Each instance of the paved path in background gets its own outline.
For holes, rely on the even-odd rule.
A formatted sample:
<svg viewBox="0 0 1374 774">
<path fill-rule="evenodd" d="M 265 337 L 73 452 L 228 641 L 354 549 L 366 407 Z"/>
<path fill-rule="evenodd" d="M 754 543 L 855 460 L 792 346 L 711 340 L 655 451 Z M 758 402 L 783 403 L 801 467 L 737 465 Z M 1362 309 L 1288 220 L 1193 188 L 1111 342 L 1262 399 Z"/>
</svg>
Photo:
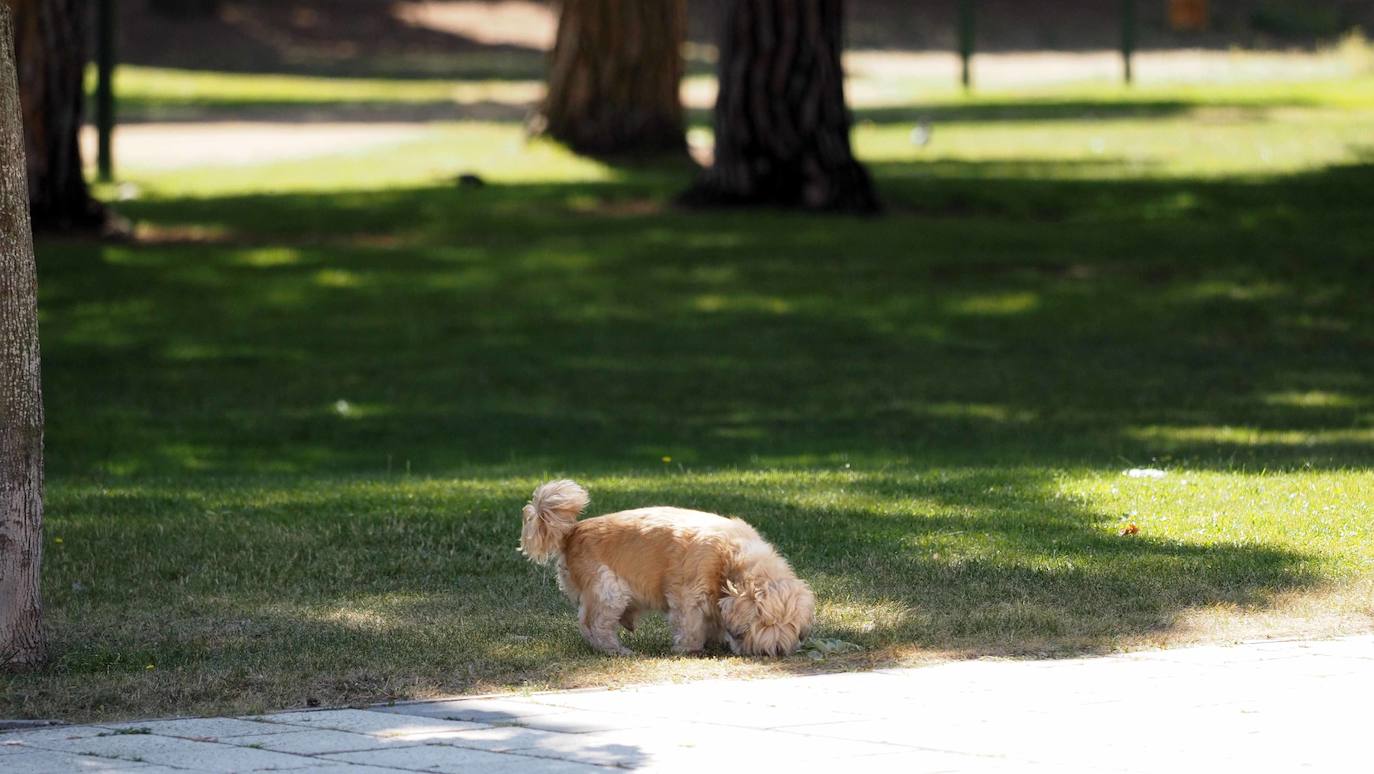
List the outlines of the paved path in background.
<svg viewBox="0 0 1374 774">
<path fill-rule="evenodd" d="M 360 153 L 421 138 L 429 131 L 424 124 L 395 122 L 379 123 L 217 121 L 201 123 L 153 123 L 122 126 L 115 133 L 113 150 L 116 161 L 142 171 L 158 171 L 209 166 L 248 166 L 346 153 Z M 96 133 L 87 125 L 80 134 L 83 158 L 93 160 L 96 156 Z"/>
<path fill-rule="evenodd" d="M 808 771 L 979 772 L 1370 772 L 1371 699 L 1374 695 L 1374 635 L 1334 640 L 1266 642 L 1224 647 L 1201 647 L 1056 661 L 968 661 L 921 668 L 744 681 L 711 681 L 623 689 L 425 702 L 366 709 L 302 711 L 249 717 L 167 720 L 52 728 L 0 734 L 0 771 L 15 774 L 102 772 L 145 774 L 287 770 L 308 774 L 380 774 L 384 772 L 592 772 L 615 768 L 694 772 L 762 770 L 778 774 Z"/>
</svg>

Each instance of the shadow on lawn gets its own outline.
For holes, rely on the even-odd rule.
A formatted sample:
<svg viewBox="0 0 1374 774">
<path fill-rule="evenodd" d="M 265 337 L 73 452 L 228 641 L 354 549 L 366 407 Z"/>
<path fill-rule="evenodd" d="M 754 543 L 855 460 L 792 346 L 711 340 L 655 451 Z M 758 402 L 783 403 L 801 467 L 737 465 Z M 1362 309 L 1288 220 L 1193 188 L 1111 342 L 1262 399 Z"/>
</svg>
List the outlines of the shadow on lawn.
<svg viewBox="0 0 1374 774">
<path fill-rule="evenodd" d="M 345 122 L 413 123 L 468 121 L 523 123 L 537 104 L 537 95 L 516 89 L 508 100 L 458 101 L 452 99 L 404 102 L 352 103 L 326 99 L 315 102 L 296 100 L 289 102 L 255 99 L 248 97 L 175 103 L 163 98 L 124 97 L 120 103 L 120 121 L 125 124 L 239 121 L 265 121 L 298 123 Z M 1041 100 L 855 108 L 852 115 L 856 123 L 892 124 L 931 120 L 940 124 L 959 122 L 996 123 L 1028 121 L 1157 119 L 1188 115 L 1204 110 L 1233 119 L 1253 120 L 1273 109 L 1308 104 L 1298 100 L 1284 103 L 1269 101 L 1264 104 L 1210 102 L 1205 106 L 1181 100 L 1137 100 L 1114 102 L 1087 100 Z M 714 121 L 711 109 L 687 109 L 689 126 L 710 127 Z"/>
<path fill-rule="evenodd" d="M 1174 117 L 1197 113 L 1239 121 L 1254 121 L 1276 109 L 1313 105 L 1313 101 L 1301 98 L 1278 101 L 1266 101 L 1262 104 L 1244 101 L 1210 100 L 1204 104 L 1174 99 L 1133 99 L 1114 102 L 1097 99 L 1030 99 L 998 101 L 992 100 L 950 104 L 855 108 L 853 112 L 855 122 L 871 121 L 878 124 L 912 122 L 925 119 L 937 122 L 983 123 L 992 124 L 1027 121 L 1096 121 L 1154 119 Z"/>
<path fill-rule="evenodd" d="M 875 164 L 894 214 L 865 221 L 772 213 L 677 214 L 660 204 L 677 179 L 629 175 L 619 184 L 435 189 L 139 202 L 128 212 L 151 223 L 221 228 L 240 242 L 140 246 L 40 245 L 52 467 L 56 474 L 434 472 L 516 463 L 528 469 L 602 470 L 672 459 L 690 465 L 791 465 L 898 458 L 969 464 L 1022 461 L 1048 465 L 1143 463 L 1164 455 L 1191 467 L 1366 467 L 1374 458 L 1371 280 L 1366 270 L 1371 165 L 1252 182 L 1045 180 L 1009 177 L 1015 164 L 973 166 Z"/>
<path fill-rule="evenodd" d="M 508 100 L 381 102 L 340 102 L 336 100 L 278 102 L 247 100 L 190 100 L 181 104 L 157 98 L 124 97 L 120 102 L 120 122 L 125 125 L 149 123 L 261 122 L 310 124 L 342 122 L 354 124 L 363 123 L 410 124 L 465 121 L 518 123 L 527 120 L 535 104 L 531 101 L 523 101 L 518 97 Z"/>
<path fill-rule="evenodd" d="M 219 98 L 179 103 L 160 98 L 124 97 L 120 103 L 120 121 L 125 124 L 260 121 L 310 124 L 334 122 L 363 123 L 419 123 L 469 121 L 507 123 L 525 123 L 537 102 L 537 93 L 514 89 L 508 98 L 467 101 L 452 99 L 423 101 L 347 102 L 325 99 L 319 101 L 295 100 L 288 102 L 239 98 Z M 1230 102 L 1213 100 L 1204 105 L 1183 100 L 1134 99 L 1117 102 L 1085 99 L 1081 100 L 1025 100 L 1013 102 L 986 101 L 961 104 L 908 105 L 888 107 L 859 107 L 852 111 L 855 124 L 888 124 L 932 121 L 937 124 L 1088 120 L 1095 121 L 1161 119 L 1203 114 L 1215 120 L 1256 120 L 1273 110 L 1314 104 L 1309 99 L 1267 100 L 1261 106 L 1244 100 Z M 711 128 L 714 116 L 710 109 L 688 108 L 688 126 Z"/>
<path fill-rule="evenodd" d="M 396 3 L 359 2 L 332 3 L 256 3 L 250 10 L 238 9 L 201 18 L 170 20 L 135 3 L 126 4 L 118 24 L 121 31 L 120 61 L 135 65 L 241 73 L 400 78 L 453 77 L 457 74 L 470 79 L 539 78 L 543 75 L 545 52 L 525 45 L 488 42 L 461 33 L 409 23 L 393 11 Z"/>
</svg>

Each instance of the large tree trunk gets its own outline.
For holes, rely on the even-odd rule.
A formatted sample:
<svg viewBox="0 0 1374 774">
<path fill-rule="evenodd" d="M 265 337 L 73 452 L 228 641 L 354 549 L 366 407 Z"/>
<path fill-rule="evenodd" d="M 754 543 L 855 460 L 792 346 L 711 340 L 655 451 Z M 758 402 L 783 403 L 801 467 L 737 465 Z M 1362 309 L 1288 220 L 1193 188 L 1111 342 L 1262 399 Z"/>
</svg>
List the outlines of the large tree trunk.
<svg viewBox="0 0 1374 774">
<path fill-rule="evenodd" d="M 105 224 L 105 209 L 91 196 L 84 177 L 78 139 L 84 107 L 83 80 L 88 56 L 87 43 L 90 3 L 79 0 L 12 0 L 16 33 L 14 43 L 22 103 L 28 165 L 28 189 L 33 225 L 40 230 L 96 229 Z"/>
<path fill-rule="evenodd" d="M 36 303 L 36 275 L 25 176 L 24 143 L 12 45 L 13 23 L 10 7 L 0 2 L 0 667 L 33 666 L 44 659 L 39 581 L 42 550 L 43 422 L 40 385 Z"/>
<path fill-rule="evenodd" d="M 148 7 L 153 13 L 168 18 L 177 19 L 208 18 L 218 14 L 220 7 L 220 0 L 149 0 Z"/>
<path fill-rule="evenodd" d="M 719 90 L 715 111 L 715 162 L 679 200 L 688 206 L 772 205 L 855 212 L 874 212 L 879 206 L 868 172 L 853 157 L 849 137 L 851 121 L 844 99 L 841 63 L 843 0 L 726 0 L 720 47 Z"/>
<path fill-rule="evenodd" d="M 680 49 L 685 37 L 685 0 L 563 0 L 558 33 L 550 60 L 547 96 L 542 110 L 546 133 L 578 152 L 598 156 L 636 156 L 686 152 L 684 117 L 679 91 L 683 68 Z"/>
</svg>

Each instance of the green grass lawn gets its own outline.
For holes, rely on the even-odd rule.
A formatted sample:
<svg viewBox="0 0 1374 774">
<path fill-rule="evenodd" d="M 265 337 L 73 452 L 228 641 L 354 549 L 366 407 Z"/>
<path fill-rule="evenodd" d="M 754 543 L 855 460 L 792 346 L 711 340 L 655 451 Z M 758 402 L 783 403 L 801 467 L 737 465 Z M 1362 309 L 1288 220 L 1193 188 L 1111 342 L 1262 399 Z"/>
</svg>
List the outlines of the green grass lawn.
<svg viewBox="0 0 1374 774">
<path fill-rule="evenodd" d="M 1254 89 L 1241 100 L 1233 87 L 1045 93 L 1022 105 L 1006 95 L 861 110 L 857 141 L 890 209 L 876 220 L 774 212 L 681 213 L 666 204 L 689 170 L 608 167 L 523 138 L 516 124 L 435 124 L 422 139 L 359 153 L 252 167 L 128 173 L 143 195 L 118 207 L 141 226 L 136 244 L 39 243 L 49 467 L 45 590 L 53 663 L 39 672 L 4 677 L 0 716 L 103 718 L 265 709 L 483 691 L 902 663 L 973 654 L 1077 653 L 1246 636 L 1367 630 L 1374 621 L 1374 139 L 1374 91 L 1369 80 Z M 516 554 L 520 507 L 539 481 L 566 474 L 588 485 L 596 512 L 661 502 L 745 516 L 780 547 L 820 596 L 818 636 L 859 643 L 862 654 L 825 660 L 674 659 L 662 623 L 627 638 L 643 658 L 612 661 L 589 652 L 549 573 Z M 930 148 L 909 145 L 910 118 L 937 118 Z M 1124 477 L 1127 467 L 1164 468 L 1161 480 Z M 451 183 L 464 170 L 488 179 L 481 189 Z"/>
</svg>

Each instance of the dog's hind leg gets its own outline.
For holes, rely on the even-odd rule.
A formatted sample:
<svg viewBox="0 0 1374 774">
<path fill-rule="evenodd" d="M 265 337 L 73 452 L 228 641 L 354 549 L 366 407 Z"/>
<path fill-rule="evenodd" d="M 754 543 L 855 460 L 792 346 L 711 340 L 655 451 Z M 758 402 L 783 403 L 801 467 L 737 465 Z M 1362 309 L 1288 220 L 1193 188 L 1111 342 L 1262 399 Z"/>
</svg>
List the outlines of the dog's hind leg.
<svg viewBox="0 0 1374 774">
<path fill-rule="evenodd" d="M 704 594 L 679 597 L 669 597 L 668 602 L 669 610 L 668 614 L 669 624 L 673 637 L 673 652 L 681 654 L 696 653 L 704 650 L 710 628 L 707 615 L 709 603 Z"/>
<path fill-rule="evenodd" d="M 628 585 L 605 566 L 599 569 L 597 581 L 585 588 L 581 598 L 579 617 L 581 632 L 585 640 L 595 649 L 614 655 L 632 655 L 631 651 L 620 643 L 617 628 L 622 618 L 629 610 L 632 600 Z"/>
<path fill-rule="evenodd" d="M 619 621 L 620 625 L 630 632 L 634 631 L 636 627 L 638 618 L 641 611 L 632 604 L 621 614 Z"/>
</svg>

